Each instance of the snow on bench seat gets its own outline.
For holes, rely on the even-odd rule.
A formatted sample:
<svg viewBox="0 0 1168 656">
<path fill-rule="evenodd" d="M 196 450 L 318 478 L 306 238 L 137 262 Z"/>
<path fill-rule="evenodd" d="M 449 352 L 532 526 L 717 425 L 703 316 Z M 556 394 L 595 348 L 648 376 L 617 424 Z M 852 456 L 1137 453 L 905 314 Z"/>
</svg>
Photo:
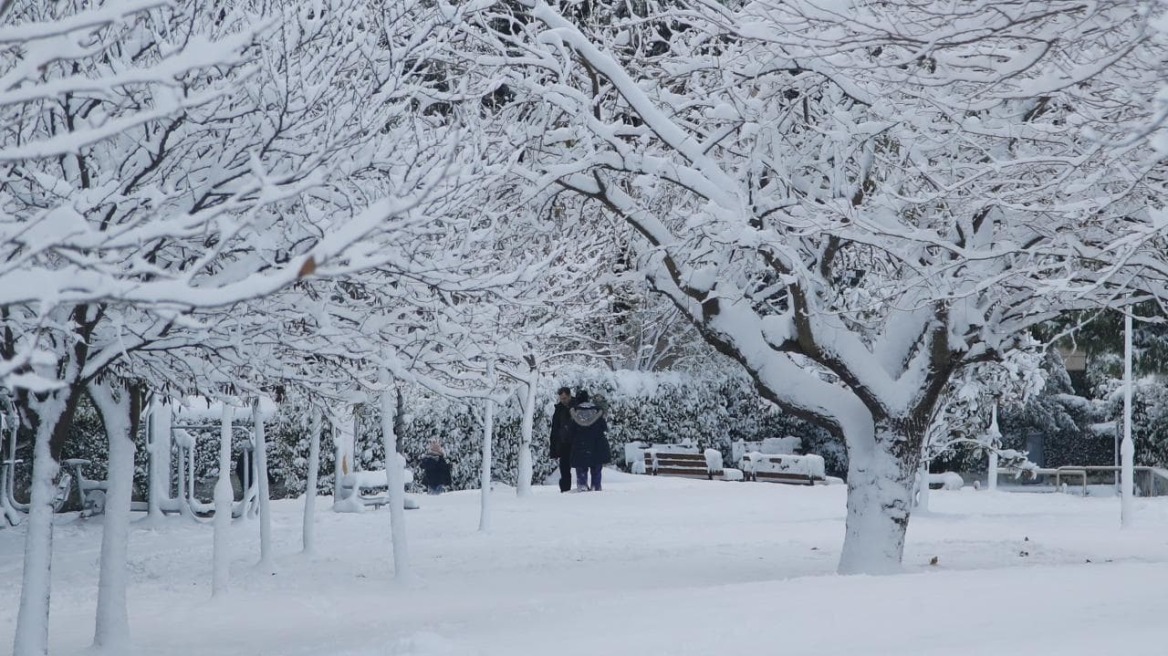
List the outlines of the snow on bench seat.
<svg viewBox="0 0 1168 656">
<path fill-rule="evenodd" d="M 964 486 L 964 480 L 960 475 L 954 472 L 944 472 L 940 473 L 930 473 L 928 477 L 929 485 L 930 489 L 959 490 Z"/>
<path fill-rule="evenodd" d="M 680 451 L 672 449 L 651 448 L 644 450 L 644 464 L 646 473 L 657 475 L 673 476 L 711 480 L 722 472 L 720 452 L 714 459 L 708 452 L 698 452 L 696 446 L 689 451 Z"/>
<path fill-rule="evenodd" d="M 343 475 L 340 482 L 341 494 L 342 498 L 338 500 L 347 511 L 357 511 L 356 506 L 360 505 L 378 508 L 388 503 L 388 493 L 377 495 L 366 495 L 362 493 L 369 490 L 388 489 L 387 471 L 384 469 L 353 472 Z M 413 471 L 406 466 L 405 459 L 399 453 L 398 460 L 403 468 L 403 483 L 406 487 L 414 481 Z M 407 496 L 405 504 L 406 508 L 417 507 L 416 503 Z"/>
<path fill-rule="evenodd" d="M 626 466 L 632 469 L 636 463 L 645 463 L 645 455 L 648 450 L 653 450 L 658 453 L 700 453 L 697 445 L 690 440 L 683 440 L 679 443 L 673 444 L 653 444 L 640 441 L 634 441 L 627 443 L 624 447 L 624 457 Z"/>
<path fill-rule="evenodd" d="M 814 485 L 817 482 L 826 482 L 825 465 L 823 458 L 817 455 L 766 454 L 756 451 L 744 455 L 742 461 L 744 473 L 753 481 Z"/>
</svg>

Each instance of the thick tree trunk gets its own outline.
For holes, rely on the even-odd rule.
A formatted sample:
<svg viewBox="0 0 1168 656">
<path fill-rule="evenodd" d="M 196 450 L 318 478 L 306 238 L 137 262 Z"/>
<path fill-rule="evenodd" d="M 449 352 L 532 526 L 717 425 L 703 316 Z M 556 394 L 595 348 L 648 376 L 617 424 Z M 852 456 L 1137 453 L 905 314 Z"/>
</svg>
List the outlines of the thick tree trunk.
<svg viewBox="0 0 1168 656">
<path fill-rule="evenodd" d="M 59 471 L 59 462 L 51 456 L 51 443 L 56 427 L 65 413 L 67 402 L 64 390 L 38 406 L 36 414 L 38 422 L 35 438 L 32 486 L 28 517 L 21 594 L 14 643 L 14 656 L 42 656 L 48 653 L 48 633 L 53 525 L 53 513 L 52 502 L 55 490 L 54 482 Z"/>
<path fill-rule="evenodd" d="M 485 401 L 484 425 L 482 451 L 482 460 L 480 480 L 481 492 L 481 507 L 479 531 L 485 532 L 490 531 L 491 523 L 491 513 L 490 496 L 491 490 L 492 444 L 495 403 L 493 399 L 489 398 Z"/>
<path fill-rule="evenodd" d="M 258 498 L 260 529 L 260 560 L 258 564 L 259 568 L 270 575 L 274 570 L 274 564 L 272 560 L 271 537 L 271 517 L 265 428 L 258 397 L 253 403 L 252 414 L 255 448 L 255 468 L 258 486 Z M 245 499 L 247 493 L 245 489 Z"/>
<path fill-rule="evenodd" d="M 134 467 L 134 445 L 131 435 L 133 404 L 130 399 L 131 391 L 124 385 L 117 386 L 107 383 L 94 383 L 89 386 L 90 395 L 99 413 L 109 441 L 109 459 L 99 575 L 94 647 L 112 653 L 124 653 L 128 648 L 130 637 L 126 596 L 128 547 Z"/>
<path fill-rule="evenodd" d="M 310 430 L 310 448 L 306 483 L 304 512 L 302 532 L 303 553 L 311 555 L 315 550 L 315 544 L 314 521 L 319 469 L 320 453 L 320 443 L 322 427 L 322 416 L 319 409 L 313 409 Z"/>
<path fill-rule="evenodd" d="M 410 580 L 412 574 L 409 558 L 404 506 L 404 472 L 398 452 L 395 419 L 398 412 L 396 390 L 388 371 L 382 370 L 382 383 L 384 387 L 381 394 L 381 418 L 387 477 L 387 493 L 390 511 L 392 546 L 395 578 L 400 581 Z"/>
<path fill-rule="evenodd" d="M 218 478 L 214 489 L 213 550 L 213 581 L 212 596 L 216 597 L 226 592 L 229 582 L 229 548 L 228 543 L 234 495 L 230 477 L 231 471 L 231 449 L 234 408 L 224 400 L 222 412 Z"/>
<path fill-rule="evenodd" d="M 900 572 L 907 528 L 911 511 L 913 486 L 920 457 L 920 440 L 885 432 L 878 428 L 875 444 L 863 449 L 849 448 L 849 465 L 846 532 L 838 570 L 840 574 L 886 574 Z"/>
<path fill-rule="evenodd" d="M 517 496 L 526 497 L 531 495 L 533 468 L 532 454 L 531 449 L 538 376 L 538 372 L 532 371 L 525 385 L 522 407 L 521 434 L 521 443 L 518 455 L 517 480 Z"/>
</svg>

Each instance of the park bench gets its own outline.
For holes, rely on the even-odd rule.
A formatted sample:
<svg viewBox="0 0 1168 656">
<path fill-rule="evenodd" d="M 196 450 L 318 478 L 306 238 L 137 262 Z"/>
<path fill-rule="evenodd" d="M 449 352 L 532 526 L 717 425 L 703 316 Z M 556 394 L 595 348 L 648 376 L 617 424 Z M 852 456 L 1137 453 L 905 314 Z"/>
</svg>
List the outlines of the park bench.
<svg viewBox="0 0 1168 656">
<path fill-rule="evenodd" d="M 674 476 L 712 480 L 714 476 L 723 473 L 720 469 L 715 470 L 711 468 L 704 453 L 693 453 L 670 451 L 659 451 L 655 449 L 648 449 L 644 453 L 646 473 L 657 475 Z"/>
<path fill-rule="evenodd" d="M 386 469 L 362 471 L 341 475 L 340 490 L 342 500 L 353 498 L 364 506 L 376 509 L 385 505 L 389 502 L 388 493 L 388 483 Z M 418 509 L 418 504 L 416 500 L 407 495 L 404 501 L 404 508 L 409 509 Z M 413 483 L 413 472 L 407 468 L 403 473 L 405 486 Z M 372 491 L 380 491 L 380 494 L 366 494 Z"/>
<path fill-rule="evenodd" d="M 825 466 L 822 456 L 813 455 L 767 454 L 752 452 L 744 455 L 742 459 L 742 467 L 745 475 L 750 481 L 810 485 L 817 483 L 826 483 Z"/>
</svg>

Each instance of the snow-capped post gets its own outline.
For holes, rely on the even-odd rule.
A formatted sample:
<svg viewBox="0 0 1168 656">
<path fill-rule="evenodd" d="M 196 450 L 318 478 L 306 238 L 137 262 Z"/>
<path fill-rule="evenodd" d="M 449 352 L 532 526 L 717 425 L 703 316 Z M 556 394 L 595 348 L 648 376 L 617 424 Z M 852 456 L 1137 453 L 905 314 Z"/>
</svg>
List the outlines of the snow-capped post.
<svg viewBox="0 0 1168 656">
<path fill-rule="evenodd" d="M 322 414 L 319 408 L 313 407 L 309 432 L 309 455 L 308 459 L 302 534 L 303 553 L 311 555 L 315 550 L 314 531 L 314 519 L 318 480 L 320 453 L 320 441 L 322 426 Z"/>
<path fill-rule="evenodd" d="M 149 465 L 148 518 L 152 523 L 163 519 L 162 503 L 171 499 L 171 431 L 172 425 L 171 408 L 165 397 L 156 392 L 152 397 L 149 418 L 148 443 Z"/>
<path fill-rule="evenodd" d="M 1121 455 L 1121 528 L 1127 528 L 1133 525 L 1134 461 L 1134 444 L 1132 438 L 1132 401 L 1134 384 L 1132 366 L 1132 315 L 1130 309 L 1125 309 L 1124 318 L 1124 383 L 1123 438 L 1120 451 Z"/>
<path fill-rule="evenodd" d="M 222 410 L 218 478 L 214 489 L 213 550 L 213 575 L 212 596 L 217 597 L 227 590 L 229 578 L 228 532 L 231 524 L 233 499 L 234 494 L 230 476 L 231 472 L 231 446 L 233 431 L 234 408 L 226 398 L 222 402 Z"/>
<path fill-rule="evenodd" d="M 998 450 L 1000 447 L 1000 433 L 997 420 L 997 403 L 992 406 L 991 413 L 991 421 L 988 433 L 988 439 L 990 446 L 988 458 L 988 483 L 987 488 L 991 491 L 996 491 L 998 479 L 998 463 L 999 457 Z"/>
<path fill-rule="evenodd" d="M 254 441 L 254 469 L 256 473 L 258 486 L 258 498 L 260 529 L 260 560 L 258 564 L 259 568 L 266 573 L 272 573 L 274 569 L 271 551 L 271 517 L 265 430 L 263 413 L 260 396 L 253 399 L 252 408 L 253 433 Z"/>
<path fill-rule="evenodd" d="M 525 381 L 522 400 L 521 441 L 518 457 L 516 494 L 520 497 L 526 497 L 531 495 L 533 468 L 531 447 L 532 443 L 535 405 L 539 376 L 539 370 L 535 365 L 534 358 L 528 358 L 529 374 Z"/>
<path fill-rule="evenodd" d="M 395 579 L 402 581 L 408 580 L 412 574 L 410 567 L 404 508 L 404 471 L 397 446 L 397 437 L 394 424 L 399 409 L 397 405 L 397 390 L 388 368 L 383 367 L 380 372 L 381 394 L 381 419 L 389 501 L 394 572 Z"/>
<path fill-rule="evenodd" d="M 122 654 L 128 647 L 130 635 L 126 599 L 126 573 L 134 468 L 134 445 L 131 432 L 140 408 L 141 396 L 129 384 L 106 381 L 88 385 L 89 395 L 98 411 L 109 441 L 106 499 L 104 508 L 95 629 L 93 645 L 96 649 Z"/>
</svg>

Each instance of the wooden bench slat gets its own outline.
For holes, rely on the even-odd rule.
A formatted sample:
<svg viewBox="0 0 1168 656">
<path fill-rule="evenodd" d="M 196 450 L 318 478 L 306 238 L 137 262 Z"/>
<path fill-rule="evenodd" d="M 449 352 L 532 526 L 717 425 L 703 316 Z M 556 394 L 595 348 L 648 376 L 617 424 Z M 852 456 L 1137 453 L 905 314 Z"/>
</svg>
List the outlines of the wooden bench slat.
<svg viewBox="0 0 1168 656">
<path fill-rule="evenodd" d="M 756 476 L 760 478 L 791 479 L 789 480 L 814 480 L 814 478 L 812 477 L 800 474 L 791 474 L 775 472 L 756 472 Z"/>
<path fill-rule="evenodd" d="M 782 483 L 814 485 L 817 482 L 825 482 L 824 478 L 811 477 L 801 474 L 794 474 L 775 472 L 757 472 L 753 475 L 756 481 Z"/>
<path fill-rule="evenodd" d="M 721 470 L 710 472 L 704 452 L 695 453 L 691 452 L 653 452 L 645 451 L 644 458 L 646 473 L 650 474 L 698 479 L 710 479 L 714 476 L 720 474 Z"/>
<path fill-rule="evenodd" d="M 705 471 L 693 470 L 682 470 L 660 469 L 655 472 L 658 475 L 707 479 L 709 478 L 709 474 Z"/>
</svg>

